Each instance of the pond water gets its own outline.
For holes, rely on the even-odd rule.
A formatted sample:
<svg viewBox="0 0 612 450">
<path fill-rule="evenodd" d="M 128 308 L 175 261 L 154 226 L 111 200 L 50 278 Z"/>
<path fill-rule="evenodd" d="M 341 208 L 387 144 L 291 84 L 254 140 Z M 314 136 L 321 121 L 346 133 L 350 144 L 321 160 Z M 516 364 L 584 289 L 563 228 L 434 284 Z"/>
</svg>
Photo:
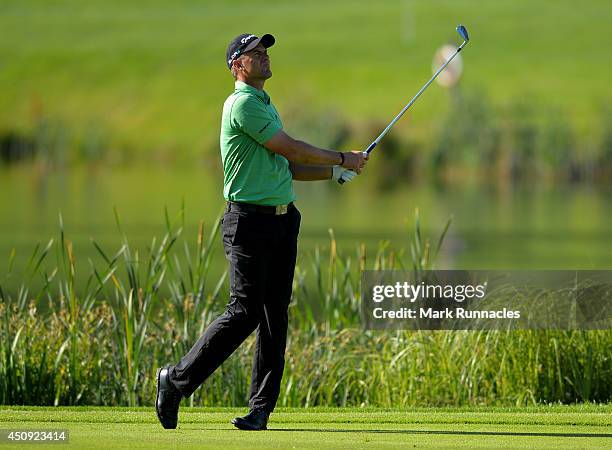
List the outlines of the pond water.
<svg viewBox="0 0 612 450">
<path fill-rule="evenodd" d="M 297 204 L 302 213 L 301 258 L 306 258 L 316 246 L 329 247 L 329 229 L 333 229 L 341 251 L 353 253 L 361 241 L 374 250 L 381 241 L 389 241 L 392 248 L 408 248 L 414 226 L 414 210 L 419 208 L 424 232 L 436 240 L 448 217 L 453 216 L 453 222 L 437 263 L 438 268 L 577 268 L 606 269 L 612 267 L 612 190 L 588 185 L 544 185 L 536 184 L 504 187 L 468 183 L 442 187 L 430 185 L 405 185 L 391 191 L 377 191 L 365 175 L 342 187 L 326 182 L 296 183 L 298 197 Z M 203 220 L 208 229 L 223 207 L 221 178 L 198 168 L 168 169 L 157 167 L 115 168 L 80 168 L 57 171 L 45 171 L 28 166 L 0 169 L 0 282 L 5 279 L 5 286 L 19 282 L 18 269 L 6 283 L 7 263 L 12 248 L 17 252 L 15 267 L 23 266 L 38 242 L 44 243 L 59 236 L 58 215 L 62 214 L 66 236 L 73 242 L 77 263 L 97 254 L 91 243 L 92 238 L 110 253 L 120 247 L 121 238 L 116 226 L 113 209 L 116 205 L 126 235 L 134 246 L 144 249 L 154 236 L 161 236 L 165 228 L 164 207 L 168 207 L 171 218 L 177 218 L 183 200 L 185 204 L 185 234 L 194 242 L 198 221 Z M 217 252 L 215 265 L 223 267 L 223 252 Z"/>
</svg>

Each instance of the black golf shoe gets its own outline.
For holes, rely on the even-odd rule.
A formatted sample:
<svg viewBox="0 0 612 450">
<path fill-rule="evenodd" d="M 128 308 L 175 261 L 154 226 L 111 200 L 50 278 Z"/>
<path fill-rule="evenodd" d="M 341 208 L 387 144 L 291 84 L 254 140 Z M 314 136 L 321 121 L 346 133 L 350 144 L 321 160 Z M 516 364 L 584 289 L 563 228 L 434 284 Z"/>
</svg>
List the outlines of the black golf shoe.
<svg viewBox="0 0 612 450">
<path fill-rule="evenodd" d="M 267 429 L 267 425 L 269 414 L 264 408 L 258 408 L 251 411 L 243 417 L 239 417 L 232 419 L 231 423 L 236 427 L 242 430 L 253 430 L 251 431 L 265 430 Z"/>
<path fill-rule="evenodd" d="M 160 422 L 165 429 L 175 429 L 178 421 L 178 412 L 179 406 L 182 396 L 178 390 L 173 386 L 169 379 L 169 366 L 157 370 L 157 377 L 156 413 Z"/>
</svg>

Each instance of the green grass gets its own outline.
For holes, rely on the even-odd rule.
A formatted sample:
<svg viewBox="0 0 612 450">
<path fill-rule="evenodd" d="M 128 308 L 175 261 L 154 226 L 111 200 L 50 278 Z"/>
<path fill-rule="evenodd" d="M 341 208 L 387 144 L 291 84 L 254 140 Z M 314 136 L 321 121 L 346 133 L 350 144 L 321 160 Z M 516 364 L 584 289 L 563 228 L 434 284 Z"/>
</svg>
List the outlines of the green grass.
<svg viewBox="0 0 612 450">
<path fill-rule="evenodd" d="M 308 114 L 335 111 L 357 123 L 364 120 L 387 121 L 431 74 L 431 59 L 436 48 L 450 40 L 457 40 L 453 27 L 460 22 L 467 26 L 473 39 L 465 54 L 465 88 L 483 88 L 497 105 L 527 97 L 532 104 L 561 109 L 584 136 L 600 128 L 598 110 L 609 98 L 609 76 L 612 62 L 601 53 L 608 39 L 612 4 L 603 0 L 583 1 L 508 0 L 483 2 L 477 0 L 422 2 L 408 0 L 379 2 L 359 0 L 293 2 L 285 0 L 256 4 L 243 0 L 230 3 L 224 1 L 142 2 L 9 0 L 3 4 L 0 19 L 3 38 L 0 44 L 0 129 L 29 129 L 42 116 L 59 120 L 86 136 L 91 127 L 99 127 L 107 136 L 106 146 L 120 144 L 146 151 L 147 157 L 153 156 L 150 148 L 164 150 L 179 158 L 186 152 L 200 155 L 202 148 L 216 148 L 221 104 L 232 88 L 232 79 L 223 63 L 225 47 L 230 38 L 244 31 L 275 33 L 279 41 L 271 52 L 274 77 L 267 86 L 282 112 L 288 130 L 316 141 L 318 130 L 301 123 Z M 410 134 L 426 132 L 447 107 L 447 92 L 433 87 L 414 112 Z M 394 132 L 406 132 L 406 122 Z"/>
<path fill-rule="evenodd" d="M 55 408 L 15 407 L 0 409 L 0 429 L 67 429 L 70 433 L 70 447 L 88 448 L 238 448 L 379 448 L 609 448 L 612 441 L 612 405 L 584 405 L 531 407 L 527 408 L 454 408 L 380 409 L 318 408 L 310 409 L 278 408 L 271 418 L 268 431 L 247 433 L 234 429 L 228 420 L 245 412 L 241 408 L 182 408 L 178 430 L 162 430 L 152 408 Z"/>
<path fill-rule="evenodd" d="M 436 406 L 517 406 L 546 403 L 610 402 L 612 372 L 609 349 L 612 345 L 611 330 L 435 331 L 364 331 L 360 326 L 360 274 L 363 269 L 412 269 L 418 272 L 431 267 L 450 223 L 435 238 L 422 233 L 418 212 L 408 250 L 396 250 L 381 242 L 377 252 L 369 253 L 362 244 L 355 253 L 342 252 L 331 232 L 328 255 L 317 249 L 296 267 L 285 370 L 278 406 L 364 406 L 389 407 Z M 125 236 L 120 250 L 103 249 L 93 240 L 99 259 L 88 264 L 74 258 L 73 245 L 60 223 L 59 240 L 34 249 L 21 288 L 14 292 L 5 288 L 0 278 L 0 403 L 16 405 L 153 405 L 155 396 L 154 375 L 156 368 L 181 358 L 225 304 L 227 296 L 226 276 L 212 276 L 209 271 L 213 244 L 218 238 L 218 226 L 199 228 L 195 247 L 182 236 L 185 212 L 182 207 L 174 224 L 166 213 L 167 230 L 161 239 L 154 238 L 146 252 L 135 251 Z M 244 406 L 254 342 L 252 337 L 189 399 L 193 406 Z M 77 273 L 88 281 L 82 289 L 75 285 Z M 45 281 L 43 287 L 35 289 L 30 285 L 34 278 Z M 9 273 L 14 259 L 9 255 Z"/>
</svg>

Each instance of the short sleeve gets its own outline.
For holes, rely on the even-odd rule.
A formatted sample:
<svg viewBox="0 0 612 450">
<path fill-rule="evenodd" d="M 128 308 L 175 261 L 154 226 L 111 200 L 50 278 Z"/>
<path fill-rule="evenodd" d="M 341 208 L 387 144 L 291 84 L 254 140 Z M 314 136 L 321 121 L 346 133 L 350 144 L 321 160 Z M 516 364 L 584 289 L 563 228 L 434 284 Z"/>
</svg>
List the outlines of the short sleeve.
<svg viewBox="0 0 612 450">
<path fill-rule="evenodd" d="M 247 134 L 257 142 L 262 145 L 270 139 L 282 128 L 279 122 L 272 115 L 261 101 L 251 96 L 246 95 L 237 99 L 232 108 L 232 123 Z"/>
</svg>

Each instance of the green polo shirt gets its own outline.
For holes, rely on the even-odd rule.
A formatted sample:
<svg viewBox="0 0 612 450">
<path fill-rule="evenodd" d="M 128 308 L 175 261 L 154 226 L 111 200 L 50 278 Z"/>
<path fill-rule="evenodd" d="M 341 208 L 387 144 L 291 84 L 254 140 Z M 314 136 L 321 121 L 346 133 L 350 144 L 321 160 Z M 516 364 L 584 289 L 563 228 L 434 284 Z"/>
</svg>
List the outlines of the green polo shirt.
<svg viewBox="0 0 612 450">
<path fill-rule="evenodd" d="M 283 127 L 277 111 L 270 101 L 268 94 L 240 81 L 236 81 L 235 90 L 225 101 L 221 125 L 220 144 L 224 173 L 224 196 L 226 200 L 272 206 L 291 203 L 295 199 L 289 163 L 286 158 L 265 148 L 263 144 Z"/>
</svg>

